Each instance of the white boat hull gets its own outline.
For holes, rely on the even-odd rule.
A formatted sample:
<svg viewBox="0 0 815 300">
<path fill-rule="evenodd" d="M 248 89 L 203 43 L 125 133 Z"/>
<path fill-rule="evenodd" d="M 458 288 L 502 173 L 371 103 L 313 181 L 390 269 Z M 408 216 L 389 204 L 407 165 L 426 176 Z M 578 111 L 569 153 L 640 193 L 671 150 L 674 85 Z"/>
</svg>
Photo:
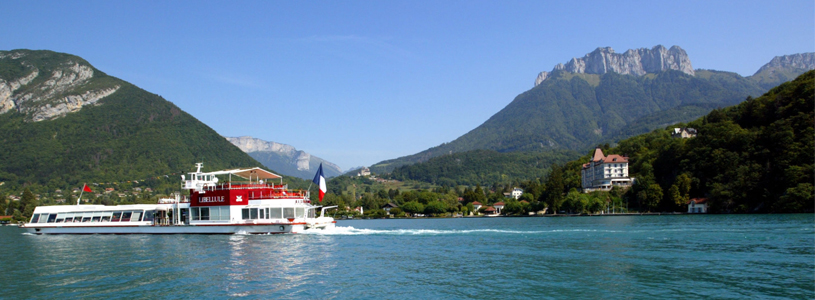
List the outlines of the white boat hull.
<svg viewBox="0 0 815 300">
<path fill-rule="evenodd" d="M 55 226 L 43 227 L 24 227 L 29 233 L 36 234 L 272 234 L 299 233 L 304 231 L 306 227 L 302 224 L 288 225 L 270 225 L 192 225 L 170 226 L 152 226 L 148 225 L 136 226 L 102 226 L 62 227 Z"/>
</svg>

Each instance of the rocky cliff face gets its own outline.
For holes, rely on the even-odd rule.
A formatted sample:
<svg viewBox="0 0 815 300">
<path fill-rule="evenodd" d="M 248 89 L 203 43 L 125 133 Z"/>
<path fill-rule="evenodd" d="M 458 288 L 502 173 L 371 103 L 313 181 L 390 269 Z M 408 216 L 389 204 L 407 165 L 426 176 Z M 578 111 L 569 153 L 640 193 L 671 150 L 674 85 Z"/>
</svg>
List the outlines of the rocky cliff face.
<svg viewBox="0 0 815 300">
<path fill-rule="evenodd" d="M 654 73 L 666 70 L 677 70 L 690 75 L 694 75 L 694 71 L 686 52 L 678 46 L 673 46 L 668 50 L 660 44 L 652 48 L 629 49 L 624 54 L 619 54 L 609 47 L 599 48 L 581 58 L 574 58 L 565 64 L 559 64 L 555 66 L 552 72 L 561 70 L 573 73 L 602 74 L 610 72 L 640 76 L 650 73 Z M 551 72 L 544 72 L 539 74 L 535 81 L 535 87 L 548 78 Z"/>
<path fill-rule="evenodd" d="M 757 75 L 766 72 L 776 72 L 785 69 L 795 69 L 810 70 L 815 69 L 815 53 L 800 53 L 796 54 L 779 56 L 774 57 L 771 61 L 760 68 L 754 75 Z"/>
<path fill-rule="evenodd" d="M 332 163 L 288 145 L 259 139 L 248 136 L 240 137 L 224 137 L 230 142 L 262 163 L 267 167 L 287 175 L 310 179 L 309 175 L 313 177 L 317 167 L 322 162 L 324 173 L 327 177 L 339 175 L 343 172 L 340 167 Z M 269 154 L 273 154 L 277 157 L 269 157 Z M 261 153 L 266 155 L 252 155 Z"/>
<path fill-rule="evenodd" d="M 97 84 L 93 81 L 94 75 L 94 68 L 80 59 L 74 60 L 70 59 L 44 64 L 36 64 L 45 67 L 41 69 L 28 60 L 31 51 L 25 50 L 14 50 L 12 51 L 0 51 L 0 64 L 7 66 L 13 66 L 9 72 L 0 77 L 0 114 L 15 110 L 26 115 L 30 121 L 51 120 L 79 110 L 85 105 L 97 105 L 98 101 L 116 92 L 121 86 L 110 84 Z"/>
</svg>

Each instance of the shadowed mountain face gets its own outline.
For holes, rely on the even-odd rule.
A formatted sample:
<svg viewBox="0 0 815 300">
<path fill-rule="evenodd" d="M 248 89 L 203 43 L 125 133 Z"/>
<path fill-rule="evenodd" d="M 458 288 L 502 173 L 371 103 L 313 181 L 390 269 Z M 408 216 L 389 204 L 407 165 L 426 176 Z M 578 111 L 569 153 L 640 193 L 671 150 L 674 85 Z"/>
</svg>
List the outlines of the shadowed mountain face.
<svg viewBox="0 0 815 300">
<path fill-rule="evenodd" d="M 689 69 L 690 61 L 681 48 L 675 46 L 670 49 L 658 46 L 652 49 L 629 50 L 623 54 L 616 54 L 609 48 L 600 48 L 580 59 L 574 59 L 564 66 L 557 67 L 537 82 L 534 88 L 519 95 L 508 105 L 481 125 L 451 142 L 434 147 L 416 154 L 381 162 L 371 166 L 371 172 L 386 173 L 400 166 L 421 162 L 437 156 L 479 149 L 494 150 L 500 152 L 570 150 L 581 152 L 600 143 L 612 142 L 673 124 L 693 120 L 718 107 L 730 106 L 741 102 L 749 96 L 759 96 L 768 89 L 755 79 L 728 72 Z M 779 66 L 777 73 L 787 72 L 801 74 L 804 70 Z"/>
<path fill-rule="evenodd" d="M 296 149 L 292 146 L 263 140 L 246 136 L 241 137 L 226 137 L 227 140 L 254 158 L 268 168 L 276 170 L 282 174 L 307 179 L 312 179 L 321 163 L 323 164 L 323 172 L 326 177 L 333 177 L 343 174 L 339 166 L 320 158 Z"/>
<path fill-rule="evenodd" d="M 204 162 L 205 170 L 261 166 L 258 162 L 221 137 L 213 130 L 160 96 L 150 93 L 122 80 L 107 75 L 77 56 L 49 51 L 12 50 L 0 52 L 0 153 L 0 181 L 13 185 L 40 184 L 58 187 L 86 182 L 141 180 L 191 170 L 196 162 Z"/>
</svg>

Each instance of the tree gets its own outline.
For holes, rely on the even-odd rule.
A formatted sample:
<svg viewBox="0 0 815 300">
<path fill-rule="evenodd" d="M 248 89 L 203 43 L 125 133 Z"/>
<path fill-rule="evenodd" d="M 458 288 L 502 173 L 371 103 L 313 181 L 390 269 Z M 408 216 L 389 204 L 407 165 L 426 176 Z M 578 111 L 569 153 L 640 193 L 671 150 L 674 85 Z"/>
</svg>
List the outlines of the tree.
<svg viewBox="0 0 815 300">
<path fill-rule="evenodd" d="M 546 197 L 545 202 L 547 203 L 548 207 L 552 208 L 553 214 L 556 214 L 561 205 L 563 201 L 563 194 L 565 186 L 564 181 L 562 168 L 556 164 L 551 166 L 551 171 L 546 181 Z"/>
<path fill-rule="evenodd" d="M 649 212 L 658 206 L 660 201 L 663 197 L 663 190 L 659 185 L 654 183 L 649 185 L 646 190 L 647 192 L 647 196 L 645 200 L 644 206 L 646 207 Z"/>
<path fill-rule="evenodd" d="M 424 211 L 424 205 L 416 201 L 411 201 L 405 203 L 401 206 L 402 210 L 408 213 L 413 214 L 420 213 Z"/>
<path fill-rule="evenodd" d="M 430 201 L 427 205 L 424 210 L 424 213 L 430 215 L 436 215 L 441 214 L 446 212 L 446 206 L 440 201 Z"/>
<path fill-rule="evenodd" d="M 22 213 L 23 218 L 31 218 L 33 211 L 36 206 L 36 198 L 29 188 L 25 188 L 22 197 L 20 201 L 20 207 L 19 209 Z"/>
</svg>

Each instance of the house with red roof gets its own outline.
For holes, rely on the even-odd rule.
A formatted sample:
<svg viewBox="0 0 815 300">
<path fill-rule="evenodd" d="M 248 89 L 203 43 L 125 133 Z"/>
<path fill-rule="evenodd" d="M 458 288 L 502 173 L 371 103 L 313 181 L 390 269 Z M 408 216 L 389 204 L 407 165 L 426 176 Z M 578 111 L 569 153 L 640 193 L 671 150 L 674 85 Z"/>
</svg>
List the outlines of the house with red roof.
<svg viewBox="0 0 815 300">
<path fill-rule="evenodd" d="M 505 203 L 503 202 L 498 202 L 493 205 L 493 207 L 497 210 L 497 214 L 500 214 L 502 209 L 505 207 Z"/>
<path fill-rule="evenodd" d="M 475 201 L 473 202 L 472 203 L 473 207 L 476 212 L 483 206 L 480 202 L 476 201 Z"/>
<path fill-rule="evenodd" d="M 708 205 L 707 198 L 693 198 L 688 201 L 687 206 L 688 204 L 688 213 L 707 213 L 708 209 Z"/>
<path fill-rule="evenodd" d="M 615 186 L 627 188 L 633 184 L 635 179 L 629 177 L 628 170 L 628 157 L 621 156 L 616 154 L 605 156 L 600 148 L 597 147 L 590 162 L 583 165 L 581 170 L 582 188 L 585 193 L 599 190 L 604 191 L 609 191 Z"/>
</svg>

